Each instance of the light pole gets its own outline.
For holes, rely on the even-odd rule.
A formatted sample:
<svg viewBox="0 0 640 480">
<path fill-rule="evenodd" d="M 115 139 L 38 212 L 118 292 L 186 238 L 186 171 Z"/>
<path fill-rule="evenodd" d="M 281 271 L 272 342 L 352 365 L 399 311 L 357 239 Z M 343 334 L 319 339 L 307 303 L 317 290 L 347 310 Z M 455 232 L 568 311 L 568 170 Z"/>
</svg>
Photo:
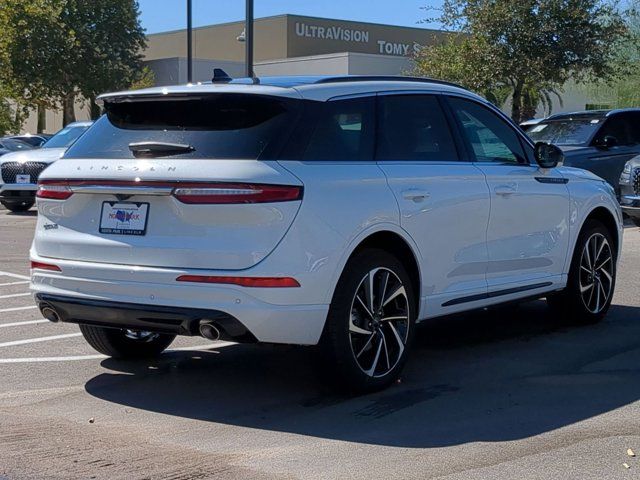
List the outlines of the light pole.
<svg viewBox="0 0 640 480">
<path fill-rule="evenodd" d="M 253 0 L 246 0 L 246 13 L 245 36 L 245 48 L 246 76 L 250 78 L 254 77 L 253 66 L 253 29 L 254 23 Z"/>
<path fill-rule="evenodd" d="M 187 0 L 187 77 L 188 83 L 192 83 L 193 79 L 193 56 L 192 47 L 193 49 L 192 40 L 192 0 Z"/>
</svg>

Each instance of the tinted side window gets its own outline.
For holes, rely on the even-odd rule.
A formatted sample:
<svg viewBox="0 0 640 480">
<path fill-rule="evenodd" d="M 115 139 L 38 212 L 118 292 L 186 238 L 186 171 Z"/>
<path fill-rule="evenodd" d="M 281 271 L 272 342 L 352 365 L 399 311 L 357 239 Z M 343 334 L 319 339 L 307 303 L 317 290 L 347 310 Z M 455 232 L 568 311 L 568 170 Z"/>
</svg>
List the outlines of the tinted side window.
<svg viewBox="0 0 640 480">
<path fill-rule="evenodd" d="M 378 120 L 379 124 L 376 153 L 376 160 L 385 160 L 442 161 L 454 161 L 458 159 L 454 141 L 445 116 L 436 97 L 432 95 L 394 95 L 379 97 Z"/>
<path fill-rule="evenodd" d="M 617 144 L 625 146 L 640 143 L 640 126 L 635 122 L 640 121 L 640 118 L 633 118 L 631 113 L 618 114 L 606 120 L 605 123 L 594 139 L 595 143 L 603 140 L 605 136 L 612 136 L 617 140 Z"/>
<path fill-rule="evenodd" d="M 361 98 L 323 102 L 313 102 L 308 105 L 307 110 L 306 121 L 313 123 L 312 133 L 302 156 L 303 160 L 354 161 L 372 160 L 374 131 L 374 97 Z"/>
<path fill-rule="evenodd" d="M 478 162 L 519 163 L 527 163 L 523 149 L 517 134 L 511 126 L 492 111 L 472 101 L 454 97 L 450 97 L 449 101 L 456 116 L 463 128 L 464 133 Z"/>
</svg>

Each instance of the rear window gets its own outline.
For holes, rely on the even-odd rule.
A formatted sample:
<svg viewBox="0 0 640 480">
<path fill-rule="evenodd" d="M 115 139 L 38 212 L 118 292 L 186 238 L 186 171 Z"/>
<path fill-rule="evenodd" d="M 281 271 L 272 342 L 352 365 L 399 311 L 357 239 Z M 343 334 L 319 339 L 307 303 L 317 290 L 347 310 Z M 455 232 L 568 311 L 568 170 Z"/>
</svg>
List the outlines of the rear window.
<svg viewBox="0 0 640 480">
<path fill-rule="evenodd" d="M 190 97 L 142 99 L 134 102 L 112 103 L 106 105 L 106 114 L 67 151 L 65 158 L 135 158 L 128 145 L 143 142 L 154 142 L 187 145 L 193 148 L 191 152 L 175 152 L 161 156 L 176 158 L 237 159 L 255 159 L 274 155 L 286 140 L 295 121 L 298 100 L 254 95 L 232 94 L 216 94 L 203 97 Z"/>
</svg>

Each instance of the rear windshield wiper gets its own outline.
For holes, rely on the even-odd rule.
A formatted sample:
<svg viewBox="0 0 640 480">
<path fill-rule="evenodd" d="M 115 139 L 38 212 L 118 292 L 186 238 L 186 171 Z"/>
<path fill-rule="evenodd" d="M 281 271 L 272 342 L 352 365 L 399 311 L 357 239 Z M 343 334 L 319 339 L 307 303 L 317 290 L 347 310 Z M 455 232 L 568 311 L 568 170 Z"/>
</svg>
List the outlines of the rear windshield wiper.
<svg viewBox="0 0 640 480">
<path fill-rule="evenodd" d="M 190 145 L 184 144 L 148 141 L 146 142 L 129 143 L 129 148 L 133 153 L 135 157 L 153 157 L 175 155 L 173 154 L 189 153 L 195 151 L 194 147 Z"/>
</svg>

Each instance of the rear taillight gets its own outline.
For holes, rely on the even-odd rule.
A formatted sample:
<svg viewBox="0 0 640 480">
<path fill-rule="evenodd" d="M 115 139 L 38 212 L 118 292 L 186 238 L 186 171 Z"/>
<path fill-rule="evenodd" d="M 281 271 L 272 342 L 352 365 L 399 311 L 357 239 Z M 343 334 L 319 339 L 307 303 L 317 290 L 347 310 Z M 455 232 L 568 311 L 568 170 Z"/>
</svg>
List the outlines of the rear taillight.
<svg viewBox="0 0 640 480">
<path fill-rule="evenodd" d="M 203 283 L 224 284 L 231 284 L 245 287 L 260 288 L 291 288 L 300 287 L 299 283 L 296 279 L 289 277 L 243 277 L 221 276 L 183 275 L 177 278 L 176 281 L 183 282 Z"/>
<path fill-rule="evenodd" d="M 40 262 L 35 261 L 31 261 L 31 269 L 35 269 L 52 271 L 61 272 L 61 269 L 57 265 Z"/>
<path fill-rule="evenodd" d="M 49 199 L 62 200 L 69 198 L 73 193 L 69 186 L 66 182 L 53 182 L 43 181 L 39 183 L 37 192 L 36 196 L 39 198 Z"/>
<path fill-rule="evenodd" d="M 174 197 L 182 203 L 191 204 L 231 204 L 264 203 L 282 202 L 300 200 L 302 197 L 302 188 L 295 186 L 289 186 L 254 184 L 225 184 L 193 184 L 180 186 L 175 189 L 173 193 Z"/>
<path fill-rule="evenodd" d="M 302 200 L 303 188 L 298 186 L 269 185 L 265 184 L 209 183 L 201 182 L 183 182 L 131 181 L 115 180 L 111 181 L 99 180 L 44 180 L 39 183 L 37 197 L 48 199 L 64 200 L 73 195 L 74 191 L 81 193 L 91 193 L 90 188 L 99 188 L 102 193 L 118 194 L 120 190 L 126 190 L 128 194 L 133 193 L 143 195 L 148 194 L 153 195 L 151 188 L 159 188 L 166 189 L 167 194 L 171 193 L 178 201 L 187 204 L 239 204 L 284 202 Z"/>
</svg>

